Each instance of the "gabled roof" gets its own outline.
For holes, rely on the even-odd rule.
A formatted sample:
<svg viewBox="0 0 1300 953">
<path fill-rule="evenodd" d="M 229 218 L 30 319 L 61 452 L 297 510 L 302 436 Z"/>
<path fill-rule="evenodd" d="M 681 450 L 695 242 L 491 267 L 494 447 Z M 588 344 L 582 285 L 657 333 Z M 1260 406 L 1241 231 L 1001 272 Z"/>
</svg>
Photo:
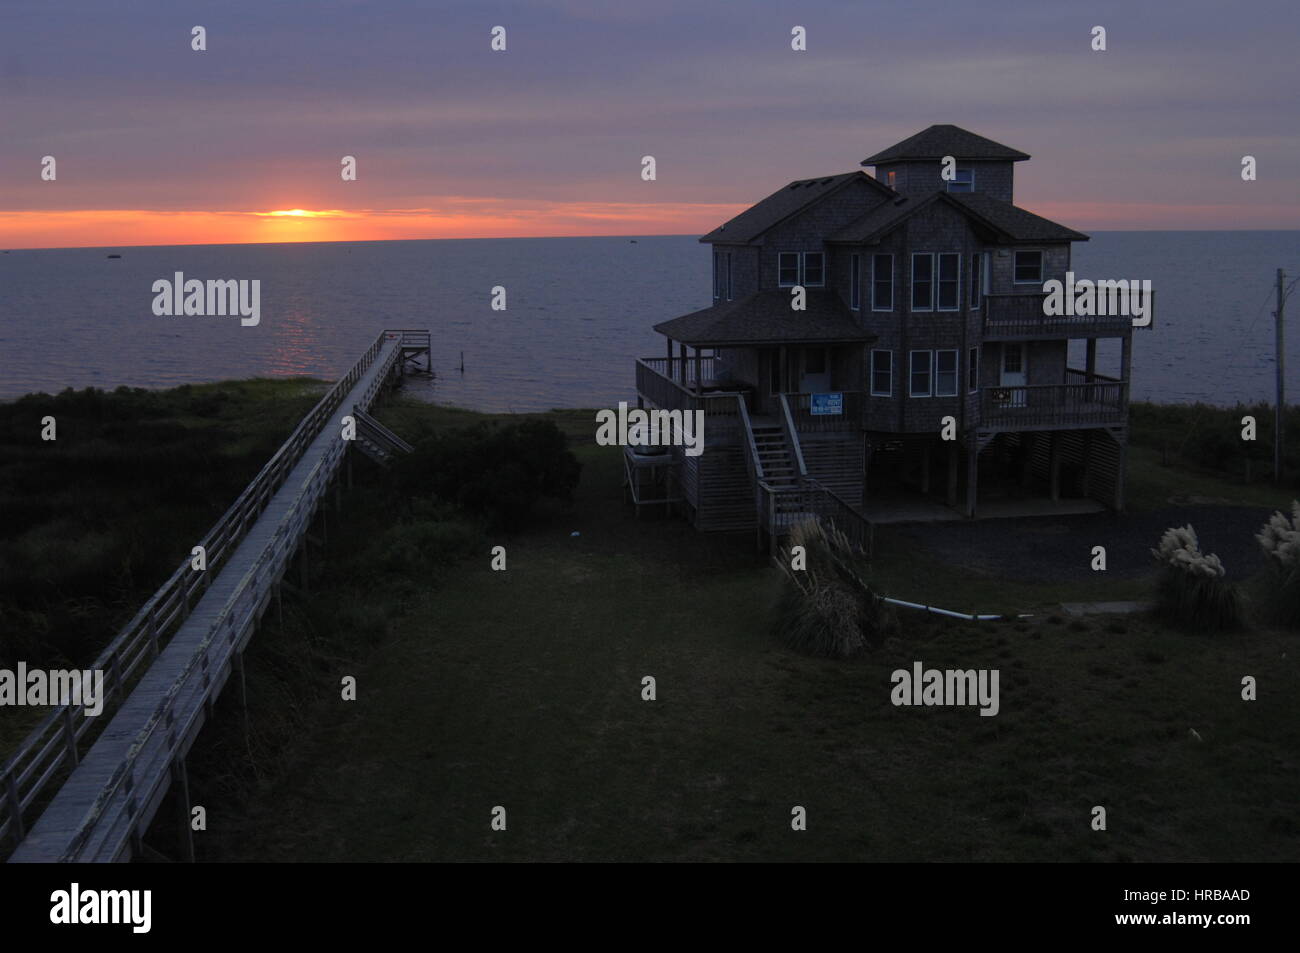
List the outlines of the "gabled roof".
<svg viewBox="0 0 1300 953">
<path fill-rule="evenodd" d="M 994 232 L 999 240 L 1006 242 L 1061 242 L 1088 241 L 1088 236 L 1008 203 L 981 193 L 954 193 L 937 191 L 921 196 L 902 196 L 896 201 L 879 206 L 828 236 L 827 241 L 841 243 L 868 243 L 876 241 L 913 215 L 936 202 L 946 202 L 970 219 Z"/>
<path fill-rule="evenodd" d="M 957 159 L 978 160 L 1001 160 L 1020 161 L 1030 159 L 1029 155 L 996 142 L 951 124 L 938 124 L 930 127 L 862 161 L 862 166 L 872 166 L 890 162 L 906 160 L 938 160 L 950 155 Z"/>
<path fill-rule="evenodd" d="M 826 343 L 871 341 L 877 339 L 875 335 L 861 328 L 835 292 L 827 289 L 810 288 L 806 290 L 806 311 L 792 311 L 789 287 L 760 291 L 741 299 L 725 302 L 657 324 L 654 330 L 686 345 L 708 347 L 807 342 Z"/>
<path fill-rule="evenodd" d="M 1058 242 L 1089 241 L 1089 236 L 1044 218 L 1012 204 L 978 192 L 966 193 L 942 193 L 949 199 L 964 207 L 1008 235 L 1013 241 Z"/>
<path fill-rule="evenodd" d="M 747 243 L 786 219 L 833 194 L 852 182 L 860 180 L 869 184 L 884 196 L 892 196 L 896 193 L 861 170 L 837 175 L 797 180 L 785 186 L 699 239 L 703 243 Z"/>
</svg>

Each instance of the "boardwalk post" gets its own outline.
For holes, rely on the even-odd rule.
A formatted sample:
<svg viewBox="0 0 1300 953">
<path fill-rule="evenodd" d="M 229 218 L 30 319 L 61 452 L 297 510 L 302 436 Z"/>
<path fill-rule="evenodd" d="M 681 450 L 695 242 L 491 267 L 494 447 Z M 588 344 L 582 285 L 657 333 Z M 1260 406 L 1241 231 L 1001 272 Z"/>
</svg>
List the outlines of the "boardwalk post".
<svg viewBox="0 0 1300 953">
<path fill-rule="evenodd" d="M 63 707 L 63 726 L 65 742 L 72 766 L 76 766 L 79 761 L 75 728 L 72 716 L 72 710 L 70 704 Z"/>
<path fill-rule="evenodd" d="M 236 651 L 234 658 L 234 667 L 239 677 L 241 700 L 241 705 L 243 713 L 245 728 L 245 733 L 247 733 L 248 723 L 248 713 L 246 684 L 244 660 L 242 651 Z"/>
<path fill-rule="evenodd" d="M 21 800 L 19 796 L 15 780 L 11 771 L 7 771 L 5 775 L 5 794 L 13 827 L 12 833 L 15 839 L 15 844 L 21 843 L 26 833 L 23 821 Z"/>
<path fill-rule="evenodd" d="M 155 606 L 151 605 L 148 614 L 148 635 L 153 657 L 157 658 L 160 651 Z"/>
<path fill-rule="evenodd" d="M 190 863 L 195 862 L 194 842 L 190 816 L 191 810 L 188 776 L 184 758 L 178 758 L 172 761 L 171 767 L 173 782 L 177 790 L 178 818 L 181 830 L 181 841 L 185 854 L 185 860 Z"/>
<path fill-rule="evenodd" d="M 118 651 L 115 649 L 110 658 L 110 672 L 113 688 L 113 693 L 120 705 L 123 700 L 123 692 L 124 688 Z"/>
</svg>

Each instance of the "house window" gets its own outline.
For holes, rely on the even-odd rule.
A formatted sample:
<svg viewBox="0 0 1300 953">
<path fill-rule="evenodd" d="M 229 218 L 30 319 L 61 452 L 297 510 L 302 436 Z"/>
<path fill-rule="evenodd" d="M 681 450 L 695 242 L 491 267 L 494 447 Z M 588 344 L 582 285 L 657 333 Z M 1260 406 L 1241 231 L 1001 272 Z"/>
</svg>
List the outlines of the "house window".
<svg viewBox="0 0 1300 953">
<path fill-rule="evenodd" d="M 970 347 L 968 355 L 968 392 L 975 393 L 979 387 L 979 347 Z"/>
<path fill-rule="evenodd" d="M 959 289 L 960 255 L 956 253 L 942 253 L 938 256 L 938 310 L 959 310 Z"/>
<path fill-rule="evenodd" d="M 803 279 L 801 283 L 806 287 L 821 286 L 825 285 L 824 274 L 824 254 L 819 252 L 803 253 Z"/>
<path fill-rule="evenodd" d="M 936 396 L 956 396 L 958 392 L 958 350 L 939 350 L 935 352 L 934 391 Z"/>
<path fill-rule="evenodd" d="M 983 278 L 980 266 L 981 256 L 977 253 L 970 256 L 969 278 L 970 284 L 970 309 L 977 309 L 980 305 Z"/>
<path fill-rule="evenodd" d="M 824 254 L 820 252 L 799 253 L 795 252 L 781 252 L 778 256 L 778 286 L 783 287 L 792 287 L 798 284 L 807 287 L 823 286 L 825 282 Z"/>
<path fill-rule="evenodd" d="M 732 284 L 731 253 L 714 252 L 714 300 L 732 300 Z"/>
<path fill-rule="evenodd" d="M 1016 251 L 1014 259 L 1014 282 L 1018 284 L 1038 284 L 1042 282 L 1042 251 Z"/>
<path fill-rule="evenodd" d="M 947 191 L 956 193 L 963 192 L 967 193 L 974 191 L 973 184 L 974 180 L 973 169 L 959 167 L 954 171 L 955 178 L 951 181 L 946 182 Z"/>
<path fill-rule="evenodd" d="M 778 257 L 778 267 L 779 273 L 778 282 L 781 287 L 789 287 L 799 284 L 799 254 L 792 252 L 781 252 Z"/>
<path fill-rule="evenodd" d="M 861 284 L 860 254 L 852 254 L 850 260 L 850 310 L 860 310 Z"/>
<path fill-rule="evenodd" d="M 929 350 L 910 351 L 910 372 L 909 397 L 932 397 L 932 368 L 933 352 Z"/>
<path fill-rule="evenodd" d="M 893 254 L 878 254 L 873 256 L 873 272 L 872 311 L 893 311 Z"/>
<path fill-rule="evenodd" d="M 871 352 L 871 371 L 870 392 L 872 396 L 879 396 L 888 397 L 892 396 L 893 354 L 892 350 L 873 350 Z"/>
<path fill-rule="evenodd" d="M 934 304 L 934 284 L 933 279 L 934 255 L 930 253 L 913 253 L 912 258 L 912 311 L 932 311 Z"/>
<path fill-rule="evenodd" d="M 895 188 L 896 182 L 896 171 L 891 170 L 887 174 L 887 184 L 891 189 Z"/>
</svg>

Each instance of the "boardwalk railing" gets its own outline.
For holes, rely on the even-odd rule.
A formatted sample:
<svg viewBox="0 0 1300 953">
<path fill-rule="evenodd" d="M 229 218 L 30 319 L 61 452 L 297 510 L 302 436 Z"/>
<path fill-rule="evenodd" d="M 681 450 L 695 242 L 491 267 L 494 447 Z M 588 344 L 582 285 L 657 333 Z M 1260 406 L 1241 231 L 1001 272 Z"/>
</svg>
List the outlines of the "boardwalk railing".
<svg viewBox="0 0 1300 953">
<path fill-rule="evenodd" d="M 88 667 L 106 672 L 104 709 L 98 717 L 87 717 L 84 705 L 54 707 L 0 768 L 0 843 L 21 841 L 28 830 L 27 815 L 47 802 L 50 792 L 80 761 L 109 717 L 128 695 L 137 675 L 158 657 L 164 645 L 189 616 L 194 604 L 212 585 L 229 558 L 349 392 L 363 379 L 390 340 L 402 342 L 386 351 L 385 363 L 357 403 L 367 407 L 403 349 L 407 332 L 382 332 L 344 377 L 337 381 L 301 422 L 200 543 L 206 551 L 206 570 L 194 570 L 188 557 Z M 213 671 L 220 671 L 234 645 L 240 642 L 269 596 L 271 582 L 282 576 L 284 564 L 297 547 L 319 499 L 347 445 L 340 439 L 318 461 L 273 541 L 239 583 L 234 596 L 224 605 L 201 648 L 157 705 L 154 713 L 136 737 L 131 755 L 99 797 L 76 843 L 81 844 L 106 802 L 124 787 L 130 793 L 139 779 L 136 758 L 159 729 L 165 728 L 172 743 L 187 735 L 174 721 L 173 702 L 197 675 L 209 689 Z"/>
</svg>

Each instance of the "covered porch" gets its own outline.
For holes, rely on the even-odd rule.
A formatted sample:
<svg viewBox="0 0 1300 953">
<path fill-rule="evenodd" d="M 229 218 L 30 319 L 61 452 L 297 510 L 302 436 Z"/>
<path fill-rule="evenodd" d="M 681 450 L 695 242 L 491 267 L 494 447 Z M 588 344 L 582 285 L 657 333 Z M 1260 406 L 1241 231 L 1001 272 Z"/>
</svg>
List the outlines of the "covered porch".
<svg viewBox="0 0 1300 953">
<path fill-rule="evenodd" d="M 860 426 L 864 395 L 860 393 L 863 346 L 876 338 L 860 326 L 834 293 L 809 290 L 804 310 L 793 310 L 789 294 L 779 289 L 757 293 L 739 301 L 726 302 L 656 325 L 655 329 L 665 336 L 665 357 L 638 360 L 638 395 L 657 406 L 669 406 L 662 400 L 680 400 L 668 384 L 698 397 L 720 393 L 742 394 L 749 414 L 759 419 L 776 418 L 783 412 L 779 397 L 786 394 L 793 414 L 811 427 L 827 428 L 824 418 L 836 417 L 843 426 Z"/>
</svg>

